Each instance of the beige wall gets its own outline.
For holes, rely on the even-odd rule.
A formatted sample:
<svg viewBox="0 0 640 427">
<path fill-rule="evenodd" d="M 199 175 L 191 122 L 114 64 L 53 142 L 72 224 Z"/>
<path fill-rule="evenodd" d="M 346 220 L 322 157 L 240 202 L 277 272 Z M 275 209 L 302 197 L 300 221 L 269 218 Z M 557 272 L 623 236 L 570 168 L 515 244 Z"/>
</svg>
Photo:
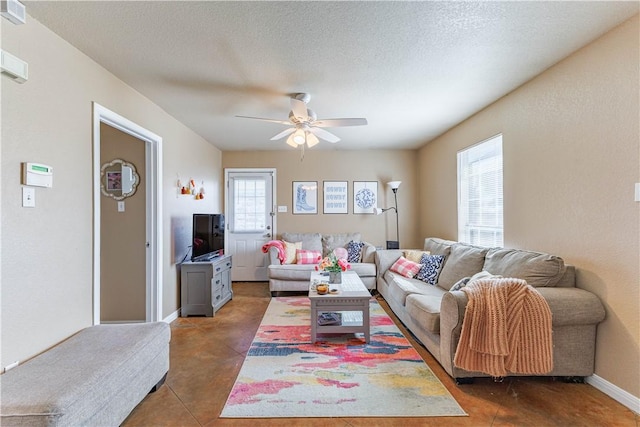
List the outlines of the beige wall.
<svg viewBox="0 0 640 427">
<path fill-rule="evenodd" d="M 100 205 L 101 209 L 100 220 L 101 224 L 100 249 L 101 256 L 100 281 L 100 322 L 146 321 L 146 191 L 145 142 L 101 122 L 100 128 L 101 165 L 116 159 L 121 159 L 133 165 L 140 179 L 135 193 L 122 201 L 125 205 L 125 212 L 118 212 L 117 201 L 110 196 L 101 195 Z"/>
<path fill-rule="evenodd" d="M 457 239 L 456 198 L 456 151 L 499 133 L 503 133 L 505 246 L 545 251 L 559 255 L 578 268 L 578 286 L 596 293 L 605 302 L 607 318 L 598 328 L 596 374 L 637 397 L 640 393 L 640 204 L 633 199 L 634 183 L 640 182 L 639 119 L 639 31 L 638 16 L 577 52 L 512 93 L 427 145 L 419 151 L 420 235 Z"/>
<path fill-rule="evenodd" d="M 96 102 L 161 136 L 163 140 L 162 188 L 164 253 L 162 257 L 163 317 L 173 314 L 179 307 L 179 288 L 176 264 L 186 253 L 190 238 L 191 214 L 196 211 L 221 211 L 221 152 L 32 18 L 28 17 L 26 25 L 1 24 L 2 48 L 29 63 L 29 81 L 19 85 L 4 76 L 0 77 L 2 94 L 1 199 L 2 210 L 1 295 L 1 333 L 0 368 L 16 360 L 24 361 L 92 323 L 93 287 L 92 244 L 92 102 Z M 20 164 L 25 161 L 45 163 L 54 167 L 53 189 L 36 188 L 36 208 L 21 208 Z M 204 183 L 207 194 L 203 201 L 177 196 L 176 176 L 192 177 Z"/>
<path fill-rule="evenodd" d="M 378 246 L 385 246 L 387 240 L 396 240 L 396 224 L 393 210 L 380 216 L 368 214 L 353 214 L 353 181 L 378 181 L 378 206 L 385 207 L 394 206 L 393 194 L 386 183 L 392 180 L 401 180 L 402 184 L 398 191 L 398 205 L 400 225 L 400 242 L 403 247 L 417 247 L 422 245 L 417 234 L 417 211 L 413 196 L 416 192 L 416 150 L 371 150 L 365 151 L 307 150 L 303 161 L 300 161 L 300 150 L 286 149 L 282 151 L 247 152 L 223 152 L 223 168 L 260 167 L 277 169 L 277 205 L 287 206 L 288 213 L 279 213 L 277 217 L 277 226 L 278 234 L 285 232 L 315 232 L 326 233 L 361 232 L 362 239 Z M 318 181 L 318 215 L 292 215 L 292 181 Z M 323 180 L 348 181 L 348 214 L 323 214 L 322 195 Z"/>
</svg>

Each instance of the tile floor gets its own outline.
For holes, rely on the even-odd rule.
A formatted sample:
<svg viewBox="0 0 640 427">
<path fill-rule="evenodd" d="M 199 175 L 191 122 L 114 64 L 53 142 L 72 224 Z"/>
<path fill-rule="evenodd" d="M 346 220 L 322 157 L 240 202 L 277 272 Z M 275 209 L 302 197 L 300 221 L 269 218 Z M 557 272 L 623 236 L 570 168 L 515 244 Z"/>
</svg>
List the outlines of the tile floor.
<svg viewBox="0 0 640 427">
<path fill-rule="evenodd" d="M 588 384 L 569 384 L 547 378 L 508 378 L 499 384 L 490 379 L 476 379 L 474 384 L 457 386 L 427 351 L 423 348 L 399 325 L 430 367 L 469 415 L 464 417 L 402 418 L 362 418 L 226 419 L 218 418 L 270 299 L 268 284 L 261 283 L 233 283 L 234 299 L 228 303 L 213 317 L 196 317 L 180 318 L 172 323 L 171 368 L 165 384 L 155 393 L 149 395 L 137 406 L 124 423 L 122 427 L 149 426 L 208 426 L 381 426 L 584 426 L 627 426 L 640 427 L 640 417 Z M 379 298 L 381 305 L 389 312 L 388 306 Z"/>
</svg>

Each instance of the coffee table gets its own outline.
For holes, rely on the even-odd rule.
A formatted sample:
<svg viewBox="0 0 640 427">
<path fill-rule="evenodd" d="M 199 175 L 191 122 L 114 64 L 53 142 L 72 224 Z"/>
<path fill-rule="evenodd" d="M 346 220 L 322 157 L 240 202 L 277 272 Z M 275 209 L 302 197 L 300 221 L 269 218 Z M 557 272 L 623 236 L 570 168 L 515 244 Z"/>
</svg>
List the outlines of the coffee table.
<svg viewBox="0 0 640 427">
<path fill-rule="evenodd" d="M 311 343 L 317 342 L 317 333 L 364 333 L 366 343 L 370 342 L 370 325 L 369 302 L 371 298 L 371 294 L 355 272 L 349 271 L 341 273 L 342 283 L 329 285 L 329 289 L 337 289 L 337 293 L 328 293 L 320 296 L 310 285 L 309 296 L 311 304 Z M 340 323 L 326 325 L 319 325 L 319 316 L 323 313 L 340 313 Z M 311 275 L 311 284 L 315 281 L 327 282 L 329 278 L 314 271 Z"/>
</svg>

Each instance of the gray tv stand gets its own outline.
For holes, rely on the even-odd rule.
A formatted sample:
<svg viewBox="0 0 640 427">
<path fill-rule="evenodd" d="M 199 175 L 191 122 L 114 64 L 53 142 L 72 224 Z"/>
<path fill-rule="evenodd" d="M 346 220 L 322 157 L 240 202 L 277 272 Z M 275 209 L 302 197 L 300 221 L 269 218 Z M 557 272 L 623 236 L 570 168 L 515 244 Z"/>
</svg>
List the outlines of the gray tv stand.
<svg viewBox="0 0 640 427">
<path fill-rule="evenodd" d="M 188 261 L 181 264 L 181 317 L 194 316 L 213 316 L 222 306 L 233 298 L 231 278 L 232 257 L 228 255 L 223 255 L 207 261 Z"/>
</svg>

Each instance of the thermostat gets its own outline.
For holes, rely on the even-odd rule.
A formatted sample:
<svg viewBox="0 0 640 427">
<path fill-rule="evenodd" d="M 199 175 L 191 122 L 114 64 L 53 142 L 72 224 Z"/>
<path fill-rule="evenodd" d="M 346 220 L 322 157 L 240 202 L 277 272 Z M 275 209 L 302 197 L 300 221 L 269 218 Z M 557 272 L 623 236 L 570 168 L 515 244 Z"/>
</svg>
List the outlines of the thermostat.
<svg viewBox="0 0 640 427">
<path fill-rule="evenodd" d="M 53 168 L 47 165 L 35 163 L 26 162 L 22 164 L 23 173 L 22 180 L 23 185 L 35 186 L 51 188 L 53 179 Z"/>
</svg>

